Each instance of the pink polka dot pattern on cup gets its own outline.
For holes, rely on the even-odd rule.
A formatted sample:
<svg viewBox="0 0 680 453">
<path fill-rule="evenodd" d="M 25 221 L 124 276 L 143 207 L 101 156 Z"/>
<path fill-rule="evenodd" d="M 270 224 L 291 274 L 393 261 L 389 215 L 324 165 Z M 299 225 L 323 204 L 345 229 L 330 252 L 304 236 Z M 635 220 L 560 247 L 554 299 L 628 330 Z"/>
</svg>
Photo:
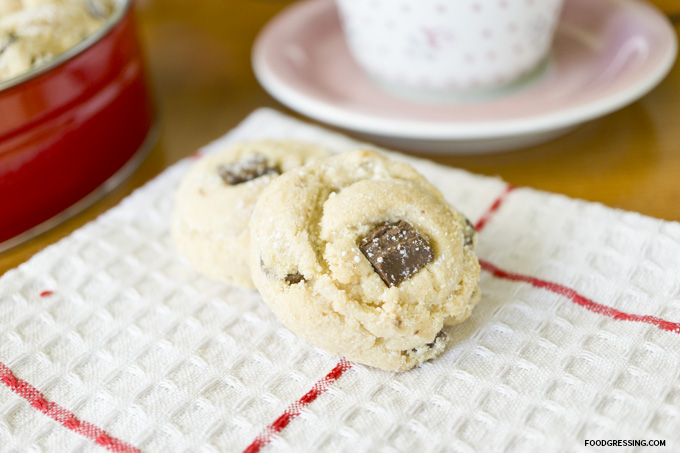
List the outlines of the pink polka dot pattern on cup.
<svg viewBox="0 0 680 453">
<path fill-rule="evenodd" d="M 548 53 L 561 8 L 562 0 L 503 0 L 497 1 L 465 0 L 335 0 L 338 7 L 349 49 L 357 63 L 378 83 L 408 90 L 439 91 L 464 91 L 493 89 L 517 79 L 537 66 Z"/>
</svg>

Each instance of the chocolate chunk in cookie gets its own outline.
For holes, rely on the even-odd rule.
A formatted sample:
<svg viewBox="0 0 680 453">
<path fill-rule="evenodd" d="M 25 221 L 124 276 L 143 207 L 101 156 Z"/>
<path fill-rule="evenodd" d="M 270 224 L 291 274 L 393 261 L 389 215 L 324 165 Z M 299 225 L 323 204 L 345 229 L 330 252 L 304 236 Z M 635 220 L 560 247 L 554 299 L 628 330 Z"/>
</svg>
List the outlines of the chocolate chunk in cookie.
<svg viewBox="0 0 680 453">
<path fill-rule="evenodd" d="M 413 348 L 409 351 L 404 351 L 401 353 L 416 353 L 421 352 L 424 350 L 432 350 L 436 346 L 440 346 L 447 343 L 448 335 L 442 330 L 437 333 L 432 342 L 426 343 L 425 345 Z M 417 335 L 418 331 L 413 334 Z"/>
<path fill-rule="evenodd" d="M 466 223 L 463 230 L 464 236 L 464 246 L 468 246 L 472 245 L 474 241 L 475 229 L 472 223 L 471 223 L 469 219 L 465 218 Z"/>
<path fill-rule="evenodd" d="M 260 154 L 253 154 L 245 159 L 229 164 L 222 165 L 218 167 L 218 173 L 225 183 L 229 185 L 237 185 L 260 177 L 266 175 L 272 174 L 276 175 L 280 174 L 280 170 L 274 166 L 270 166 L 266 157 Z"/>
<path fill-rule="evenodd" d="M 410 277 L 434 259 L 434 254 L 428 242 L 408 223 L 404 221 L 380 225 L 373 229 L 360 245 L 360 249 L 372 265 L 376 272 L 389 287 L 397 285 Z"/>
<path fill-rule="evenodd" d="M 294 273 L 289 273 L 284 279 L 288 284 L 292 285 L 306 280 L 302 274 L 298 272 L 292 272 Z"/>
<path fill-rule="evenodd" d="M 432 342 L 426 344 L 426 346 L 430 348 L 434 347 L 437 342 L 441 341 L 445 341 L 447 339 L 447 335 L 443 330 L 438 332 Z"/>
</svg>

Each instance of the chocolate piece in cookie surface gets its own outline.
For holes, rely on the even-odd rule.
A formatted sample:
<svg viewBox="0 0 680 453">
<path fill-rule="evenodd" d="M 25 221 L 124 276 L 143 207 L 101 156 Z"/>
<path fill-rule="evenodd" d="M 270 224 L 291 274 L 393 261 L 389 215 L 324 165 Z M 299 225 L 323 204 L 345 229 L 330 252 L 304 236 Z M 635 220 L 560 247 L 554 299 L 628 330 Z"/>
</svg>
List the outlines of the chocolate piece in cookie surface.
<svg viewBox="0 0 680 453">
<path fill-rule="evenodd" d="M 464 244 L 465 246 L 469 246 L 473 245 L 474 241 L 475 234 L 476 234 L 474 226 L 470 221 L 469 219 L 465 218 L 465 225 L 463 229 L 464 237 Z"/>
<path fill-rule="evenodd" d="M 260 154 L 254 154 L 242 160 L 229 164 L 222 165 L 218 167 L 218 173 L 225 183 L 229 185 L 237 185 L 260 177 L 266 175 L 272 174 L 276 175 L 280 174 L 280 170 L 276 167 L 270 166 L 266 157 Z"/>
<path fill-rule="evenodd" d="M 306 280 L 302 274 L 298 272 L 294 272 L 286 275 L 284 279 L 287 283 L 291 285 L 306 281 Z"/>
<path fill-rule="evenodd" d="M 410 277 L 434 259 L 434 254 L 428 242 L 407 222 L 401 220 L 395 223 L 382 224 L 373 229 L 361 244 L 360 249 L 369 261 L 376 272 L 389 287 L 397 285 Z"/>
<path fill-rule="evenodd" d="M 447 338 L 447 334 L 442 330 L 443 331 L 439 331 L 435 337 L 432 342 L 426 344 L 426 346 L 430 348 L 434 347 L 437 342 L 442 341 L 446 341 Z"/>
</svg>

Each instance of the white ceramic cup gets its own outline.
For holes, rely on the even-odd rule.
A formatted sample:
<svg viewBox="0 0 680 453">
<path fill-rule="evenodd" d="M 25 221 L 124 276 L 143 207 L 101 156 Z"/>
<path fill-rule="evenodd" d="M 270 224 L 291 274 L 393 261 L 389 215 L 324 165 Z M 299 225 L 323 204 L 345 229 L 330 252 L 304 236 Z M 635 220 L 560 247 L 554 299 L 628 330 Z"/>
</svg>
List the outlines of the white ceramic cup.
<svg viewBox="0 0 680 453">
<path fill-rule="evenodd" d="M 561 10 L 562 0 L 335 0 L 349 49 L 354 59 L 378 85 L 398 95 L 425 100 L 447 100 L 500 92 L 530 77 L 547 57 Z"/>
</svg>

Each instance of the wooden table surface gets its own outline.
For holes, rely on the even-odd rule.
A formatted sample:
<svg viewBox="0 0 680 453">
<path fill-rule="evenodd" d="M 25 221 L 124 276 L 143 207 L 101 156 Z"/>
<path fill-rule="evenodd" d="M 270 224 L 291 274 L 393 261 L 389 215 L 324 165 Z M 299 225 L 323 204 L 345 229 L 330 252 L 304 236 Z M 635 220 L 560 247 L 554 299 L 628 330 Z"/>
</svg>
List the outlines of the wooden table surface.
<svg viewBox="0 0 680 453">
<path fill-rule="evenodd" d="M 231 129 L 256 108 L 266 106 L 295 114 L 267 94 L 256 81 L 250 65 L 251 46 L 260 28 L 271 18 L 292 1 L 268 0 L 203 0 L 196 2 L 181 0 L 138 0 L 136 6 L 140 33 L 146 49 L 150 75 L 161 113 L 161 138 L 145 161 L 128 181 L 84 212 L 39 237 L 0 255 L 0 274 L 21 263 L 46 246 L 55 242 L 116 204 L 133 190 L 159 173 L 169 165 Z M 498 175 L 512 184 L 528 186 L 625 209 L 668 220 L 680 221 L 680 64 L 676 63 L 667 78 L 652 92 L 637 102 L 619 111 L 581 126 L 572 133 L 548 143 L 512 152 L 480 156 L 429 157 L 441 163 L 488 175 Z M 673 0 L 656 0 L 657 4 L 675 20 L 680 10 L 680 2 Z"/>
</svg>

